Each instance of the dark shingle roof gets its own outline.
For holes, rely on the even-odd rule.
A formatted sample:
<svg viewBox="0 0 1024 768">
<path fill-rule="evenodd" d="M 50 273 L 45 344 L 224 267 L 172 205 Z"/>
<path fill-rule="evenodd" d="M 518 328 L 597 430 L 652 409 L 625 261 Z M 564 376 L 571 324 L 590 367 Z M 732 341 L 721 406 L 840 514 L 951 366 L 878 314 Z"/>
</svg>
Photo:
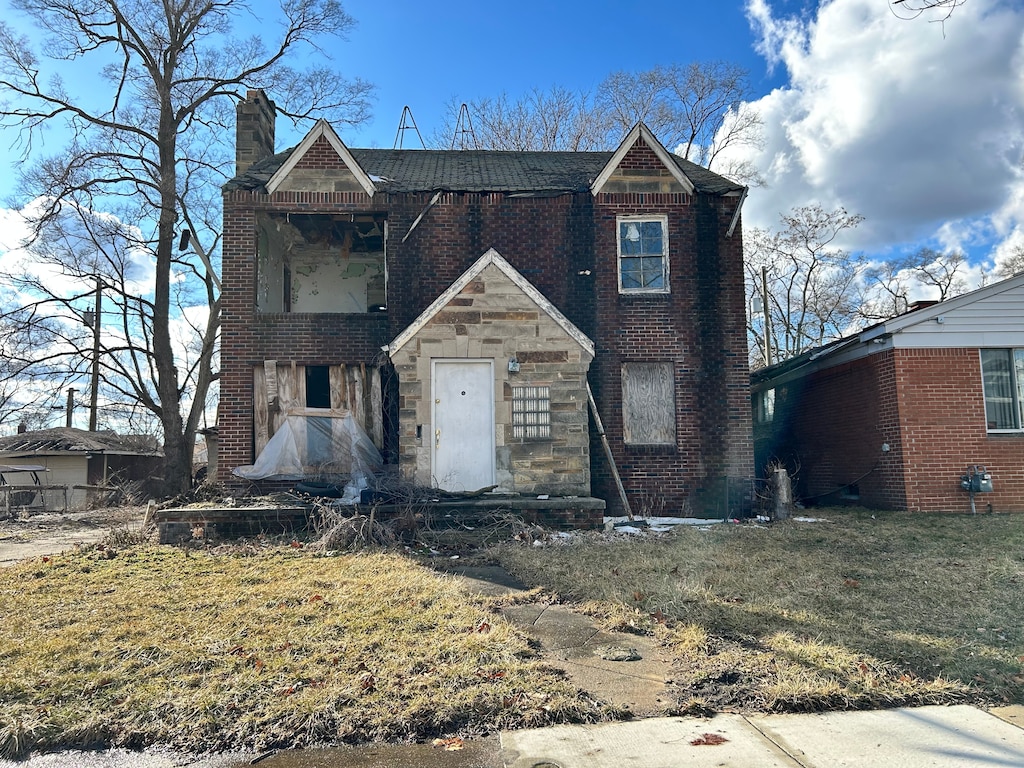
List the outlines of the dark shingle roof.
<svg viewBox="0 0 1024 768">
<path fill-rule="evenodd" d="M 73 428 L 54 428 L 23 433 L 0 438 L 0 454 L 8 456 L 14 454 L 25 455 L 35 453 L 98 453 L 160 455 L 159 449 L 152 438 L 137 436 L 121 436 L 109 431 L 90 432 Z"/>
<path fill-rule="evenodd" d="M 388 193 L 426 192 L 438 190 L 472 192 L 541 193 L 586 191 L 612 157 L 614 152 L 524 152 L 469 150 L 414 150 L 350 149 L 352 155 L 374 182 L 378 190 Z M 740 185 L 682 158 L 671 156 L 700 193 L 725 194 L 742 190 Z M 257 190 L 264 186 L 289 157 L 294 148 L 257 163 L 245 173 L 229 181 L 224 189 Z"/>
</svg>

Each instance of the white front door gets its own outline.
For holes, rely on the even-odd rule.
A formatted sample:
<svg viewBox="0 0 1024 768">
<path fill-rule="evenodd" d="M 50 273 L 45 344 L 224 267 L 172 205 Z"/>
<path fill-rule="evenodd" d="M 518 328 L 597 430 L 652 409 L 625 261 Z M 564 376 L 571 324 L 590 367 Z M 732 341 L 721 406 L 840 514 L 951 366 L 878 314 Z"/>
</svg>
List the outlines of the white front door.
<svg viewBox="0 0 1024 768">
<path fill-rule="evenodd" d="M 435 486 L 444 490 L 470 491 L 493 485 L 495 474 L 494 401 L 494 379 L 493 360 L 434 360 L 432 364 L 433 422 L 433 458 L 432 473 Z"/>
</svg>

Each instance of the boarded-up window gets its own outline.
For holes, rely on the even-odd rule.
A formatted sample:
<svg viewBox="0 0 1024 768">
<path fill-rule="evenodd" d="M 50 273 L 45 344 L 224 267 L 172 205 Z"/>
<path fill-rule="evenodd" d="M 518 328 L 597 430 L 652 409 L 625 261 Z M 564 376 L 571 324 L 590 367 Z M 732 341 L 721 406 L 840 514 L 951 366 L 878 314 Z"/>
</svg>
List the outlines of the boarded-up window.
<svg viewBox="0 0 1024 768">
<path fill-rule="evenodd" d="M 513 439 L 545 439 L 551 437 L 550 416 L 550 397 L 549 386 L 515 386 L 513 390 L 512 413 L 512 425 Z"/>
<path fill-rule="evenodd" d="M 625 444 L 638 445 L 675 445 L 675 395 L 673 363 L 627 363 L 622 365 L 623 414 Z"/>
</svg>

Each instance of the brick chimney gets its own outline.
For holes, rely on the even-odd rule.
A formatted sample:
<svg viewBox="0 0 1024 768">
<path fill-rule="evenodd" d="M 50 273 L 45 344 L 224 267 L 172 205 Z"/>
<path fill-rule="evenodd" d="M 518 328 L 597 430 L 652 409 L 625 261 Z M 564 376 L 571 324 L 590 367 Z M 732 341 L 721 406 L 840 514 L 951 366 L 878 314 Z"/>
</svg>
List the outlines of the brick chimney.
<svg viewBox="0 0 1024 768">
<path fill-rule="evenodd" d="M 274 102 L 268 99 L 262 90 L 248 90 L 246 99 L 236 104 L 236 175 L 241 175 L 257 162 L 274 154 L 276 109 Z"/>
</svg>

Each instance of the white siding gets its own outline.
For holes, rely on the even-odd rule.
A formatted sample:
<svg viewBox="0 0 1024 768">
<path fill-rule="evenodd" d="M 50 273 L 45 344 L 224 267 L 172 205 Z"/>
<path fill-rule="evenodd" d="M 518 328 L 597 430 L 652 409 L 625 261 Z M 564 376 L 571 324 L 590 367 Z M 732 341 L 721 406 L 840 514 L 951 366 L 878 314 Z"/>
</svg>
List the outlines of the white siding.
<svg viewBox="0 0 1024 768">
<path fill-rule="evenodd" d="M 909 325 L 902 330 L 893 334 L 892 341 L 896 348 L 1024 347 L 1024 285 L 957 306 L 955 302 L 945 312 L 940 309 L 941 305 L 929 309 L 929 314 L 934 316 Z"/>
</svg>

